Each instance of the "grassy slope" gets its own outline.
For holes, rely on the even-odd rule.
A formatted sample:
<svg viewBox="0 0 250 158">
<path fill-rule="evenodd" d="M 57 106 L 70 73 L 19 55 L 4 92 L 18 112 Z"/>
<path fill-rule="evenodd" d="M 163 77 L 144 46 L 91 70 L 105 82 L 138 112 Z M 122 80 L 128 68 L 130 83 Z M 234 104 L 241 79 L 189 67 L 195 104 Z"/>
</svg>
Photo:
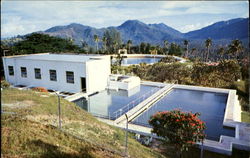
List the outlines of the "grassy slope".
<svg viewBox="0 0 250 158">
<path fill-rule="evenodd" d="M 242 122 L 250 123 L 250 112 L 243 111 L 241 114 Z"/>
<path fill-rule="evenodd" d="M 117 128 L 112 127 L 96 120 L 93 116 L 76 106 L 72 103 L 62 100 L 63 130 L 78 136 L 77 138 L 69 134 L 66 134 L 60 131 L 56 127 L 58 122 L 57 117 L 57 98 L 54 96 L 44 97 L 40 97 L 40 94 L 30 91 L 21 91 L 13 89 L 5 89 L 2 93 L 2 100 L 3 104 L 12 104 L 8 106 L 3 106 L 3 111 L 16 112 L 16 115 L 10 114 L 2 114 L 1 118 L 2 128 L 2 157 L 12 158 L 15 157 L 42 157 L 46 158 L 53 157 L 101 157 L 121 157 L 121 154 L 124 149 L 124 132 Z M 151 158 L 163 157 L 163 156 L 148 148 L 141 145 L 129 136 L 129 154 L 132 158 L 136 157 L 141 158 Z M 200 151 L 199 149 L 194 148 L 183 154 L 183 158 L 192 158 L 199 157 Z M 204 151 L 204 158 L 229 158 L 228 156 L 218 154 L 207 151 Z M 249 152 L 233 150 L 233 154 L 230 158 L 235 158 L 240 157 L 244 158 L 248 157 Z M 163 153 L 168 157 L 176 157 L 174 150 L 164 149 Z"/>
<path fill-rule="evenodd" d="M 41 97 L 41 93 L 36 93 L 32 91 L 22 91 L 14 89 L 6 89 L 2 91 L 2 103 L 6 106 L 2 106 L 4 111 L 13 112 L 17 114 L 4 114 L 1 116 L 2 128 L 2 156 L 5 157 L 121 157 L 121 154 L 124 150 L 124 132 L 121 130 L 100 122 L 91 115 L 73 104 L 61 98 L 62 112 L 62 124 L 63 131 L 66 131 L 72 134 L 67 134 L 58 130 L 55 126 L 57 126 L 57 100 L 56 96 L 43 94 L 46 97 Z M 141 158 L 145 157 L 149 158 L 162 157 L 162 155 L 150 149 L 143 146 L 133 139 L 130 134 L 129 143 L 129 155 L 132 157 L 136 157 Z M 77 134 L 78 138 L 72 136 Z"/>
</svg>

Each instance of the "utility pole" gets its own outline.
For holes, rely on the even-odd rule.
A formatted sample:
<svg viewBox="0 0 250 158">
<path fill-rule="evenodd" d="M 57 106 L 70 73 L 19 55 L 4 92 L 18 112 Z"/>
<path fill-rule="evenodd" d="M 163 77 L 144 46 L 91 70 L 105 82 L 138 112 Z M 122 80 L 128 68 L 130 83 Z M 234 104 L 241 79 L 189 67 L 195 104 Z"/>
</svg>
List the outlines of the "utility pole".
<svg viewBox="0 0 250 158">
<path fill-rule="evenodd" d="M 127 151 L 128 145 L 128 119 L 127 114 L 125 114 L 126 120 L 126 133 L 125 146 L 125 153 L 127 158 L 128 154 L 127 152 L 129 151 Z"/>
<path fill-rule="evenodd" d="M 59 97 L 58 93 L 55 92 L 58 98 L 58 117 L 59 123 L 58 121 L 59 125 L 58 124 L 60 131 L 61 129 L 61 110 L 60 99 L 60 95 Z"/>
</svg>

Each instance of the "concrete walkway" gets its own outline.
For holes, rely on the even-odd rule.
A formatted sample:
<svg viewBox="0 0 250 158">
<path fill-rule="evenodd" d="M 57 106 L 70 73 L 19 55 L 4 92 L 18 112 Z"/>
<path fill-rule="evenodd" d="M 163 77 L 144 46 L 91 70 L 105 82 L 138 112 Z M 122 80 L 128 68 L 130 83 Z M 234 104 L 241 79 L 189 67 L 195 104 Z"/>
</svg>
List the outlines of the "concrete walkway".
<svg viewBox="0 0 250 158">
<path fill-rule="evenodd" d="M 128 121 L 130 122 L 131 121 L 140 114 L 149 108 L 156 102 L 161 98 L 167 94 L 167 93 L 171 91 L 174 85 L 175 84 L 169 84 L 159 90 L 148 98 L 142 102 L 132 109 L 126 113 L 128 117 Z M 126 121 L 126 119 L 125 115 L 123 115 L 121 116 L 115 120 L 115 123 L 119 124 Z"/>
<path fill-rule="evenodd" d="M 84 93 L 80 92 L 78 93 L 74 93 L 76 94 L 63 98 L 71 102 L 78 99 L 83 98 L 81 97 L 87 98 L 88 98 L 88 97 L 87 93 Z"/>
</svg>

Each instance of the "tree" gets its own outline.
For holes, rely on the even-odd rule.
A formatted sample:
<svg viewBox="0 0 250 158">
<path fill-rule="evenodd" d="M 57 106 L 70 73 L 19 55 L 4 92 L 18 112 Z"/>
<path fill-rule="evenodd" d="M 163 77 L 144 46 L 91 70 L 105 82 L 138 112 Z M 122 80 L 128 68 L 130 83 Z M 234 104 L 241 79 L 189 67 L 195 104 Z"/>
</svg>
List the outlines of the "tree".
<svg viewBox="0 0 250 158">
<path fill-rule="evenodd" d="M 184 56 L 184 57 L 188 57 L 188 49 L 189 41 L 188 40 L 184 40 L 184 45 L 186 46 L 185 50 L 186 48 L 186 52 Z"/>
<path fill-rule="evenodd" d="M 210 48 L 212 44 L 212 40 L 209 38 L 205 41 L 205 45 L 207 49 L 207 52 L 205 62 L 207 62 L 208 61 Z"/>
<path fill-rule="evenodd" d="M 144 54 L 146 53 L 146 45 L 143 41 L 140 45 L 140 49 L 143 55 Z"/>
<path fill-rule="evenodd" d="M 145 54 L 149 54 L 150 53 L 151 45 L 150 43 L 147 43 L 146 46 Z"/>
<path fill-rule="evenodd" d="M 220 60 L 223 59 L 223 55 L 225 54 L 225 49 L 222 47 L 220 47 L 217 52 L 217 53 L 219 56 Z"/>
<path fill-rule="evenodd" d="M 69 39 L 64 39 L 57 37 L 50 36 L 45 34 L 35 33 L 31 33 L 33 34 L 26 35 L 24 39 L 23 40 L 16 43 L 11 49 L 15 54 L 25 54 L 41 53 L 54 52 L 76 52 L 80 50 L 81 49 L 77 46 L 73 44 L 73 40 Z"/>
<path fill-rule="evenodd" d="M 185 113 L 187 112 L 182 112 L 179 110 L 172 110 L 174 111 L 170 111 L 158 112 L 152 116 L 151 117 L 149 121 L 149 124 L 153 127 L 152 132 L 163 138 L 163 142 L 167 144 L 174 145 L 175 147 L 180 153 L 185 150 L 188 150 L 189 147 L 198 142 L 202 142 L 204 140 L 205 136 L 204 132 L 205 128 L 205 123 L 197 117 L 201 114 L 197 113 L 193 114 L 191 112 Z"/>
<path fill-rule="evenodd" d="M 104 48 L 104 51 L 106 51 L 107 43 L 107 37 L 103 36 L 102 40 Z"/>
<path fill-rule="evenodd" d="M 99 39 L 98 35 L 94 35 L 94 40 L 96 44 L 96 52 L 98 52 L 98 45 Z"/>
<path fill-rule="evenodd" d="M 86 41 L 82 41 L 82 47 L 84 52 L 88 52 L 88 48 L 89 50 L 88 45 Z"/>
<path fill-rule="evenodd" d="M 117 41 L 113 41 L 113 50 L 115 51 L 113 51 L 116 55 L 117 53 L 118 42 Z"/>
<path fill-rule="evenodd" d="M 169 50 L 169 54 L 171 55 L 175 55 L 180 56 L 182 54 L 182 50 L 180 46 L 178 44 L 172 43 L 171 44 Z"/>
<path fill-rule="evenodd" d="M 168 44 L 169 44 L 167 40 L 164 40 L 164 45 L 165 51 L 164 51 L 167 56 L 168 54 Z"/>
<path fill-rule="evenodd" d="M 116 53 L 115 50 L 117 50 L 113 47 L 116 46 L 122 45 L 120 44 L 122 43 L 120 34 L 115 28 L 111 28 L 109 29 L 108 29 L 105 31 L 103 36 L 107 39 L 106 45 L 107 47 L 107 51 L 108 49 L 109 53 Z"/>
<path fill-rule="evenodd" d="M 130 49 L 132 44 L 132 40 L 128 40 L 127 43 L 127 47 L 129 51 L 129 54 L 131 54 L 131 53 Z"/>
<path fill-rule="evenodd" d="M 237 40 L 233 40 L 229 46 L 229 49 L 228 50 L 230 54 L 231 54 L 236 58 L 237 58 L 239 54 L 243 49 L 242 42 L 240 40 L 236 39 Z"/>
<path fill-rule="evenodd" d="M 191 54 L 194 58 L 195 57 L 195 53 L 197 49 L 196 48 L 192 48 L 191 50 Z"/>
</svg>

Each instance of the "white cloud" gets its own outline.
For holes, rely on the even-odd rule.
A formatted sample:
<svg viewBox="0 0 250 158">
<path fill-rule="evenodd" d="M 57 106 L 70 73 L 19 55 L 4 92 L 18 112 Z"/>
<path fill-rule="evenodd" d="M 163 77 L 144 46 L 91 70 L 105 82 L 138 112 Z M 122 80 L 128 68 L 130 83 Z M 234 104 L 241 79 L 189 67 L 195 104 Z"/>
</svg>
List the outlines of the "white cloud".
<svg viewBox="0 0 250 158">
<path fill-rule="evenodd" d="M 180 28 L 180 31 L 184 33 L 194 30 L 201 29 L 202 28 L 210 25 L 214 23 L 197 23 L 195 24 L 191 24 L 185 25 L 185 26 Z"/>
<path fill-rule="evenodd" d="M 99 28 L 110 26 L 116 26 L 129 19 L 137 19 L 146 23 L 155 22 L 155 23 L 168 22 L 170 17 L 179 17 L 177 18 L 172 18 L 171 23 L 167 24 L 182 31 L 194 29 L 204 26 L 208 23 L 214 22 L 219 19 L 239 17 L 248 17 L 248 2 L 226 2 L 216 1 L 212 2 L 196 1 L 123 1 L 45 1 L 1 1 L 2 8 L 1 13 L 1 28 L 2 36 L 11 36 L 19 34 L 25 34 L 34 31 L 44 30 L 56 25 L 66 25 L 73 22 L 80 23 L 84 25 L 88 25 Z M 198 19 L 191 19 L 195 15 L 201 15 L 195 17 Z"/>
</svg>

